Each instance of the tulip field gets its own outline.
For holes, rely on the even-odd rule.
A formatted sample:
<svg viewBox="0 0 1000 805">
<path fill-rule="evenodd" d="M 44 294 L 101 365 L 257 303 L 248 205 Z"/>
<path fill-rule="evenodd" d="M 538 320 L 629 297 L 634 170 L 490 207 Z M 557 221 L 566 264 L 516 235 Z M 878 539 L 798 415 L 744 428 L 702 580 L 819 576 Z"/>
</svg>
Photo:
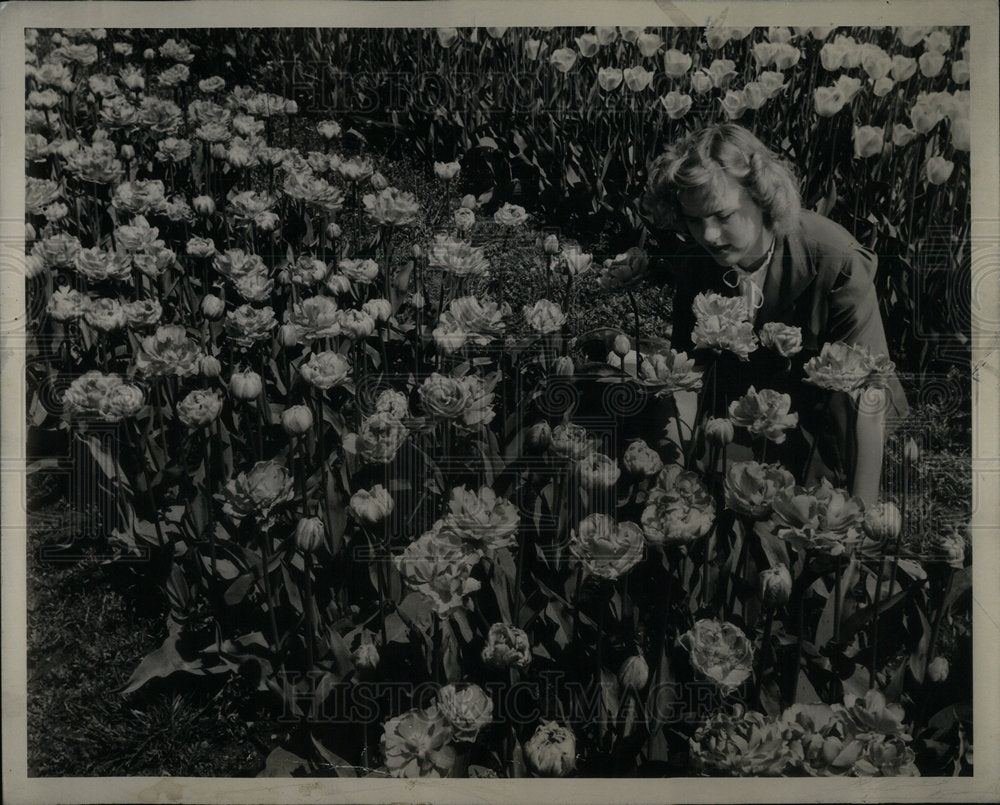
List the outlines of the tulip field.
<svg viewBox="0 0 1000 805">
<path fill-rule="evenodd" d="M 26 234 L 28 458 L 35 480 L 71 465 L 66 503 L 93 523 L 101 560 L 156 600 L 159 635 L 112 695 L 145 712 L 195 690 L 253 699 L 273 729 L 257 772 L 273 776 L 489 777 L 736 776 L 955 776 L 972 774 L 970 493 L 968 479 L 942 472 L 935 450 L 968 456 L 969 442 L 942 445 L 913 423 L 901 423 L 886 452 L 882 499 L 867 503 L 828 483 L 811 484 L 782 448 L 800 424 L 789 396 L 751 383 L 715 417 L 716 368 L 763 349 L 820 391 L 868 399 L 897 371 L 932 433 L 969 416 L 969 72 L 967 28 L 676 28 L 29 30 L 26 41 Z M 804 205 L 839 221 L 880 257 L 876 281 L 891 354 L 835 343 L 807 355 L 795 328 L 769 324 L 755 332 L 742 297 L 698 296 L 692 355 L 670 348 L 669 278 L 675 244 L 667 224 L 639 206 L 648 164 L 674 139 L 698 126 L 730 119 L 752 130 L 800 171 Z M 113 765 L 73 773 L 136 774 L 126 754 Z"/>
</svg>

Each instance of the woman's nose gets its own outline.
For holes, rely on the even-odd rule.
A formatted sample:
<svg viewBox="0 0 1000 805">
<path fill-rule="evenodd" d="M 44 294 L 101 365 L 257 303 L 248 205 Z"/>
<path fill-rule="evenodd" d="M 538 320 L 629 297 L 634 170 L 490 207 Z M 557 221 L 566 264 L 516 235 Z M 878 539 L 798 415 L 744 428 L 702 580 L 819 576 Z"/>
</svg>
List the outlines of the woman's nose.
<svg viewBox="0 0 1000 805">
<path fill-rule="evenodd" d="M 710 221 L 706 221 L 703 226 L 703 239 L 710 244 L 718 243 L 721 236 L 721 229 L 718 224 Z"/>
</svg>

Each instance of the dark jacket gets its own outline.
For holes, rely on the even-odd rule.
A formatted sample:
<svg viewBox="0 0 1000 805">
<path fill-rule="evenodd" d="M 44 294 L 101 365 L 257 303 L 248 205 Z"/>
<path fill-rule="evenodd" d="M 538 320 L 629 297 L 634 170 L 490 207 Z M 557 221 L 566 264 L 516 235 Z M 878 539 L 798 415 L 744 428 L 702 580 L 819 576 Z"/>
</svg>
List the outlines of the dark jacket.
<svg viewBox="0 0 1000 805">
<path fill-rule="evenodd" d="M 847 230 L 815 212 L 802 211 L 797 229 L 778 241 L 764 282 L 762 307 L 756 312 L 755 329 L 771 321 L 801 328 L 803 351 L 793 359 L 790 372 L 786 361 L 770 349 L 758 348 L 745 363 L 728 353 L 719 360 L 715 407 L 716 415 L 725 415 L 727 403 L 744 394 L 751 384 L 758 388 L 773 388 L 790 394 L 803 428 L 818 437 L 817 449 L 834 478 L 844 484 L 850 483 L 856 455 L 853 406 L 845 394 L 829 394 L 802 382 L 804 363 L 819 352 L 824 343 L 839 341 L 869 347 L 873 353 L 888 353 L 887 344 L 873 281 L 878 264 L 875 255 L 860 245 Z M 692 354 L 691 333 L 696 323 L 691 304 L 698 293 L 711 290 L 728 296 L 735 292 L 722 281 L 726 271 L 696 246 L 673 255 L 665 255 L 676 280 L 673 314 L 672 346 Z M 888 384 L 887 431 L 909 412 L 905 395 L 895 375 Z M 805 446 L 793 440 L 783 449 L 791 463 L 799 459 Z"/>
</svg>

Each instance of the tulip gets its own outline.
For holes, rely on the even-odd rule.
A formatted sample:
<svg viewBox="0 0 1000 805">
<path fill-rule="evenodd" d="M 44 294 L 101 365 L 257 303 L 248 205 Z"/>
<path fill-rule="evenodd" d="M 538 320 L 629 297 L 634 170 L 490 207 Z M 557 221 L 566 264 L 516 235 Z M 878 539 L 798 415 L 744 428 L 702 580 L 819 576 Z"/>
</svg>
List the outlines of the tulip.
<svg viewBox="0 0 1000 805">
<path fill-rule="evenodd" d="M 690 95 L 680 93 L 675 91 L 671 91 L 659 99 L 661 103 L 666 111 L 669 118 L 675 120 L 684 117 L 690 109 L 693 102 Z"/>
<path fill-rule="evenodd" d="M 861 83 L 860 79 L 846 75 L 840 75 L 834 85 L 834 88 L 840 91 L 845 99 L 845 103 L 850 103 L 861 88 Z"/>
<path fill-rule="evenodd" d="M 471 194 L 467 194 L 460 200 L 460 206 L 464 208 L 469 209 L 474 211 L 478 206 L 475 196 Z"/>
<path fill-rule="evenodd" d="M 192 206 L 198 214 L 208 216 L 214 213 L 216 208 L 213 199 L 206 195 L 198 195 L 192 201 Z"/>
<path fill-rule="evenodd" d="M 219 376 L 221 372 L 221 363 L 216 357 L 209 355 L 203 355 L 199 362 L 199 370 L 202 376 L 208 378 L 214 378 Z"/>
<path fill-rule="evenodd" d="M 623 358 L 631 351 L 631 345 L 628 337 L 623 334 L 618 334 L 615 338 L 613 344 L 613 351 L 619 358 Z"/>
<path fill-rule="evenodd" d="M 944 657 L 938 656 L 933 659 L 929 664 L 927 668 L 927 674 L 931 681 L 937 683 L 944 682 L 948 677 L 950 668 L 948 660 Z"/>
<path fill-rule="evenodd" d="M 873 82 L 873 94 L 877 97 L 883 97 L 893 90 L 892 89 L 895 85 L 892 79 L 887 76 L 878 79 Z"/>
<path fill-rule="evenodd" d="M 562 73 L 566 73 L 573 68 L 577 60 L 577 53 L 569 48 L 562 48 L 553 52 L 549 61 L 554 66 Z"/>
<path fill-rule="evenodd" d="M 882 152 L 884 144 L 883 131 L 880 127 L 866 126 L 855 127 L 854 134 L 855 158 L 868 158 Z"/>
<path fill-rule="evenodd" d="M 954 163 L 939 156 L 933 156 L 927 160 L 925 167 L 927 178 L 930 183 L 937 185 L 942 184 L 948 180 L 951 175 L 954 168 Z"/>
<path fill-rule="evenodd" d="M 129 144 L 124 144 L 120 150 L 120 154 L 121 158 L 127 161 L 131 161 L 135 156 L 135 150 L 133 146 Z"/>
<path fill-rule="evenodd" d="M 707 440 L 711 443 L 719 447 L 723 447 L 729 444 L 733 441 L 735 434 L 734 424 L 729 418 L 711 418 L 705 425 L 705 435 Z"/>
<path fill-rule="evenodd" d="M 752 52 L 754 57 L 759 67 L 763 68 L 769 66 L 773 61 L 776 49 L 774 44 L 765 41 L 754 44 Z"/>
<path fill-rule="evenodd" d="M 618 677 L 622 687 L 638 691 L 643 689 L 648 681 L 649 677 L 649 668 L 645 659 L 640 655 L 635 655 L 626 659 L 622 664 L 619 670 Z"/>
<path fill-rule="evenodd" d="M 551 442 L 552 436 L 552 431 L 551 426 L 545 421 L 534 424 L 528 431 L 526 436 L 526 440 L 529 446 L 537 450 L 545 450 Z"/>
<path fill-rule="evenodd" d="M 944 54 L 948 52 L 951 48 L 951 38 L 950 34 L 943 30 L 938 29 L 931 32 L 923 38 L 926 51 Z"/>
<path fill-rule="evenodd" d="M 532 61 L 536 60 L 539 54 L 541 44 L 540 40 L 532 39 L 526 40 L 524 45 L 527 58 Z"/>
<path fill-rule="evenodd" d="M 951 71 L 952 79 L 955 83 L 961 85 L 969 82 L 970 78 L 970 67 L 968 61 L 962 59 L 953 62 Z"/>
<path fill-rule="evenodd" d="M 234 372 L 231 377 L 229 385 L 229 390 L 237 399 L 246 400 L 254 400 L 262 393 L 262 381 L 260 375 L 252 371 L 246 372 Z"/>
<path fill-rule="evenodd" d="M 220 298 L 212 294 L 208 294 L 202 299 L 201 306 L 201 311 L 204 317 L 209 320 L 216 320 L 222 317 L 225 312 L 225 302 Z"/>
<path fill-rule="evenodd" d="M 313 416 L 309 408 L 304 405 L 294 405 L 284 410 L 281 415 L 281 424 L 286 433 L 291 436 L 299 436 L 304 434 L 309 431 L 313 424 Z"/>
<path fill-rule="evenodd" d="M 280 345 L 286 349 L 290 349 L 296 346 L 299 342 L 299 333 L 297 328 L 292 324 L 286 323 L 279 328 L 277 337 Z"/>
<path fill-rule="evenodd" d="M 844 97 L 841 91 L 833 87 L 820 87 L 815 89 L 814 94 L 814 101 L 817 114 L 823 117 L 829 117 L 834 115 L 841 111 L 845 103 Z"/>
<path fill-rule="evenodd" d="M 386 189 L 389 185 L 388 179 L 384 175 L 377 171 L 372 174 L 369 181 L 372 187 L 376 192 L 380 192 Z"/>
<path fill-rule="evenodd" d="M 659 35 L 650 33 L 644 33 L 637 38 L 636 45 L 641 53 L 646 58 L 650 58 L 654 56 L 663 45 L 663 40 Z"/>
<path fill-rule="evenodd" d="M 595 27 L 595 33 L 598 41 L 601 46 L 605 46 L 613 43 L 617 39 L 618 35 L 617 29 L 612 26 L 608 27 Z"/>
<path fill-rule="evenodd" d="M 729 41 L 731 34 L 731 29 L 718 26 L 712 26 L 705 31 L 706 41 L 710 49 L 717 50 L 725 45 Z"/>
<path fill-rule="evenodd" d="M 457 28 L 437 28 L 436 31 L 439 43 L 443 48 L 447 49 L 451 47 L 458 39 L 459 34 Z"/>
<path fill-rule="evenodd" d="M 369 672 L 374 670 L 378 666 L 380 659 L 380 655 L 369 634 L 365 631 L 360 646 L 352 653 L 352 660 L 356 668 L 363 672 Z"/>
<path fill-rule="evenodd" d="M 915 464 L 919 459 L 920 451 L 917 442 L 911 437 L 904 442 L 903 455 L 905 461 L 911 464 Z"/>
<path fill-rule="evenodd" d="M 769 98 L 769 94 L 764 85 L 758 82 L 748 82 L 743 89 L 744 98 L 749 109 L 754 110 L 760 109 Z"/>
<path fill-rule="evenodd" d="M 342 231 L 341 227 L 334 222 L 332 222 L 326 226 L 326 235 L 328 239 L 333 240 L 339 239 L 341 237 Z"/>
<path fill-rule="evenodd" d="M 767 606 L 782 606 L 788 603 L 793 585 L 791 575 L 787 567 L 783 563 L 760 572 L 758 579 L 761 599 Z"/>
<path fill-rule="evenodd" d="M 558 237 L 554 234 L 550 234 L 543 240 L 543 250 L 545 254 L 550 255 L 558 254 L 559 250 L 559 242 Z"/>
<path fill-rule="evenodd" d="M 598 72 L 598 82 L 602 90 L 609 92 L 618 88 L 621 84 L 623 80 L 623 73 L 621 69 L 608 67 L 602 67 Z"/>
<path fill-rule="evenodd" d="M 456 161 L 451 162 L 434 162 L 433 168 L 435 175 L 439 178 L 447 181 L 456 178 L 460 171 L 460 164 Z"/>
<path fill-rule="evenodd" d="M 669 49 L 664 54 L 663 60 L 665 73 L 672 78 L 679 78 L 686 74 L 692 64 L 692 60 L 690 56 L 677 49 Z"/>
<path fill-rule="evenodd" d="M 624 82 L 629 89 L 634 92 L 639 92 L 645 90 L 650 84 L 654 74 L 639 65 L 623 70 Z"/>
<path fill-rule="evenodd" d="M 902 147 L 908 144 L 915 138 L 916 134 L 915 130 L 908 127 L 903 124 L 897 124 L 893 125 L 892 141 L 894 146 Z"/>
<path fill-rule="evenodd" d="M 486 27 L 487 34 L 494 39 L 498 39 L 502 38 L 508 27 Z"/>
<path fill-rule="evenodd" d="M 720 102 L 725 113 L 728 119 L 732 120 L 740 118 L 747 111 L 748 107 L 745 91 L 739 91 L 729 90 Z"/>
<path fill-rule="evenodd" d="M 896 81 L 901 82 L 906 80 L 916 73 L 917 65 L 916 60 L 912 58 L 897 54 L 892 57 L 892 63 L 890 71 L 891 75 Z"/>
<path fill-rule="evenodd" d="M 600 46 L 596 36 L 592 34 L 583 34 L 575 40 L 581 55 L 586 58 L 592 58 L 598 51 Z"/>
<path fill-rule="evenodd" d="M 951 144 L 956 150 L 965 151 L 970 151 L 970 124 L 968 119 L 960 118 L 953 121 L 951 125 Z"/>
<path fill-rule="evenodd" d="M 571 358 L 567 356 L 560 356 L 553 361 L 551 369 L 553 374 L 557 376 L 569 377 L 573 376 L 575 370 L 573 362 Z"/>
<path fill-rule="evenodd" d="M 896 538 L 902 529 L 902 522 L 901 513 L 893 502 L 884 502 L 875 505 L 867 510 L 865 515 L 864 528 L 870 538 L 878 542 Z"/>
<path fill-rule="evenodd" d="M 936 52 L 925 52 L 919 57 L 918 62 L 919 68 L 922 75 L 928 78 L 936 77 L 941 71 L 944 65 L 945 59 L 944 55 Z"/>
<path fill-rule="evenodd" d="M 704 69 L 699 69 L 692 74 L 691 79 L 691 84 L 693 91 L 699 94 L 703 94 L 709 92 L 713 87 L 712 77 Z"/>
<path fill-rule="evenodd" d="M 645 28 L 643 27 L 620 27 L 621 36 L 626 42 L 635 43 L 640 35 L 644 34 Z"/>
<path fill-rule="evenodd" d="M 538 773 L 545 776 L 564 777 L 574 769 L 576 760 L 576 743 L 575 736 L 569 728 L 561 727 L 555 722 L 545 722 L 539 726 L 534 734 L 524 745 L 524 754 L 531 767 Z"/>
<path fill-rule="evenodd" d="M 300 519 L 297 524 L 295 534 L 295 543 L 298 550 L 306 554 L 315 552 L 325 543 L 325 529 L 322 521 L 317 517 L 306 517 Z"/>
</svg>

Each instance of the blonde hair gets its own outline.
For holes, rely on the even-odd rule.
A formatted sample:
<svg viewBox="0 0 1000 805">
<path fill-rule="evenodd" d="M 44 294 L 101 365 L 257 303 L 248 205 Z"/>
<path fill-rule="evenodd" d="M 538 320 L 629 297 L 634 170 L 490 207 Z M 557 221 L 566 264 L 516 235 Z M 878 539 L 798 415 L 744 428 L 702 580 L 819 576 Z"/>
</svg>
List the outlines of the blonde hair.
<svg viewBox="0 0 1000 805">
<path fill-rule="evenodd" d="M 681 222 L 678 198 L 678 193 L 704 188 L 713 193 L 721 192 L 722 177 L 727 176 L 739 183 L 762 210 L 765 225 L 780 234 L 787 234 L 797 223 L 801 202 L 797 181 L 791 167 L 745 128 L 732 124 L 723 124 L 703 128 L 668 146 L 665 152 L 653 161 L 641 203 L 642 212 L 658 227 L 686 230 Z"/>
</svg>

